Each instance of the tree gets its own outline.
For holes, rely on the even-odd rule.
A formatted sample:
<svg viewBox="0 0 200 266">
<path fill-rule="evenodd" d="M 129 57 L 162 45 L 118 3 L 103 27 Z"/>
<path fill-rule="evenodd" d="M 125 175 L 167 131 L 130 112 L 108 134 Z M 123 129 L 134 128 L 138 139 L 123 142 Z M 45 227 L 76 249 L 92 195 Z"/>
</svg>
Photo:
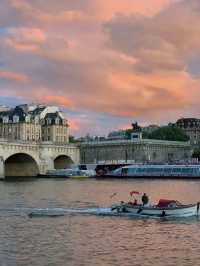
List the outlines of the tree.
<svg viewBox="0 0 200 266">
<path fill-rule="evenodd" d="M 126 129 L 125 131 L 125 135 L 126 139 L 131 139 L 131 134 L 133 133 L 133 129 Z"/>
<path fill-rule="evenodd" d="M 77 143 L 78 141 L 73 137 L 75 136 L 70 135 L 69 138 L 69 143 Z"/>
<path fill-rule="evenodd" d="M 200 159 L 200 148 L 196 148 L 195 150 L 194 148 L 194 151 L 192 155 L 193 158 L 197 158 Z"/>
<path fill-rule="evenodd" d="M 152 133 L 148 134 L 148 138 L 153 139 L 165 140 L 174 141 L 188 141 L 189 139 L 189 137 L 185 134 L 183 130 L 177 127 L 173 126 L 166 126 L 159 128 L 153 131 Z"/>
</svg>

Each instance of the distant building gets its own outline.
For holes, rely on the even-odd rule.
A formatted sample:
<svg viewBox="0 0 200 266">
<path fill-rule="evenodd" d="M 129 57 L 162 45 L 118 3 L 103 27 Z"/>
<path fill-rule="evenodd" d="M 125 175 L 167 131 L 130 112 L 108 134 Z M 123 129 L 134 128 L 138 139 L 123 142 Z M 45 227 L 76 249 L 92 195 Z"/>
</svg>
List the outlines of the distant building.
<svg viewBox="0 0 200 266">
<path fill-rule="evenodd" d="M 107 139 L 110 140 L 120 140 L 125 139 L 127 138 L 126 133 L 126 131 L 124 130 L 120 130 L 118 131 L 114 131 L 109 133 Z"/>
<path fill-rule="evenodd" d="M 8 111 L 12 108 L 2 105 L 0 105 L 0 112 L 4 111 Z"/>
<path fill-rule="evenodd" d="M 195 145 L 200 145 L 200 119 L 194 118 L 181 118 L 174 124 L 178 127 L 181 128 L 190 139 L 191 144 L 197 146 Z"/>
<path fill-rule="evenodd" d="M 58 143 L 69 143 L 69 136 L 67 120 L 66 120 L 61 111 L 59 111 L 58 107 L 51 106 L 37 105 L 32 105 L 24 104 L 11 109 L 5 110 L 0 110 L 0 138 L 12 140 L 33 141 L 48 141 Z"/>
</svg>

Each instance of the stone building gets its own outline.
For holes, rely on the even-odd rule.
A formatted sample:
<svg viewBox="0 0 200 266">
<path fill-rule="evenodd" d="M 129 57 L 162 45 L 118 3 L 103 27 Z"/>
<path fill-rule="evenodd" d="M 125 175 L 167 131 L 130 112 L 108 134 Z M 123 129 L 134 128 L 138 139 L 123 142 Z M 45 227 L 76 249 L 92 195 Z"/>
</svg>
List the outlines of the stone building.
<svg viewBox="0 0 200 266">
<path fill-rule="evenodd" d="M 37 105 L 28 105 L 26 104 L 17 106 L 8 110 L 0 111 L 0 138 L 11 140 L 32 141 L 40 142 L 41 141 L 47 141 L 55 143 L 69 143 L 69 133 L 67 121 L 61 111 L 59 111 L 58 107 L 51 106 Z"/>
<path fill-rule="evenodd" d="M 54 113 L 48 113 L 46 114 L 44 119 L 41 120 L 42 124 L 42 141 L 52 141 L 58 143 L 66 143 L 69 141 L 68 128 L 67 121 L 58 113 L 60 112 L 56 112 Z"/>
<path fill-rule="evenodd" d="M 80 145 L 80 151 L 81 163 L 86 164 L 99 164 L 103 163 L 108 164 L 135 163 L 181 163 L 188 162 L 191 158 L 192 153 L 192 149 L 190 143 L 186 142 L 170 141 L 154 140 L 146 139 L 134 139 L 130 140 L 103 141 L 95 142 L 85 142 Z"/>
<path fill-rule="evenodd" d="M 191 144 L 194 146 L 199 146 L 200 144 L 200 119 L 194 118 L 180 118 L 175 124 L 175 125 L 183 130 L 190 139 Z"/>
</svg>

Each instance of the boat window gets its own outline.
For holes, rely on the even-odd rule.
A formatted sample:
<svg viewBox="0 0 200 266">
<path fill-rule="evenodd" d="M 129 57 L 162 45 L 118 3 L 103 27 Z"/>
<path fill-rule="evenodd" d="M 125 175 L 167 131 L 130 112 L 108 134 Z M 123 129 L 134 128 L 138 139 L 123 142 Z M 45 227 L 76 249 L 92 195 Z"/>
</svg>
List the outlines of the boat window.
<svg viewBox="0 0 200 266">
<path fill-rule="evenodd" d="M 181 168 L 173 168 L 173 171 L 171 172 L 176 173 L 181 173 Z"/>
<path fill-rule="evenodd" d="M 127 175 L 128 171 L 128 168 L 122 168 L 122 175 Z"/>
<path fill-rule="evenodd" d="M 194 168 L 191 169 L 193 174 L 194 173 L 196 172 L 196 169 Z"/>
<path fill-rule="evenodd" d="M 147 168 L 147 172 L 150 173 L 152 172 L 152 169 L 151 168 Z"/>
<path fill-rule="evenodd" d="M 136 168 L 129 168 L 128 170 L 128 174 L 135 174 L 136 170 Z"/>
<path fill-rule="evenodd" d="M 152 171 L 157 173 L 162 171 L 161 170 L 160 168 L 159 168 L 152 168 Z"/>
<path fill-rule="evenodd" d="M 138 172 L 139 168 L 136 168 L 135 171 L 135 173 L 139 173 L 139 170 Z"/>
<path fill-rule="evenodd" d="M 171 173 L 171 168 L 165 168 L 164 167 L 163 172 L 169 174 L 167 173 Z"/>
<path fill-rule="evenodd" d="M 198 168 L 196 168 L 196 173 L 200 174 L 198 173 L 200 173 L 200 169 Z"/>
<path fill-rule="evenodd" d="M 192 169 L 190 168 L 184 168 L 183 167 L 182 172 L 186 174 L 192 173 Z"/>
<path fill-rule="evenodd" d="M 112 172 L 115 174 L 120 175 L 122 170 L 121 168 L 117 169 L 116 169 Z"/>
<path fill-rule="evenodd" d="M 138 173 L 142 173 L 143 172 L 143 168 L 138 168 Z"/>
</svg>

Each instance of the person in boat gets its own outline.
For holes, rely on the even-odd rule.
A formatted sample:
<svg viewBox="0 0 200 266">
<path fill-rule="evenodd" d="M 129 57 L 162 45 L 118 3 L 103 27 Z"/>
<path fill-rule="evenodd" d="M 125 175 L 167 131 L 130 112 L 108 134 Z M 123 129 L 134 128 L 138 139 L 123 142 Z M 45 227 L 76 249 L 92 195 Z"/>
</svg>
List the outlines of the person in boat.
<svg viewBox="0 0 200 266">
<path fill-rule="evenodd" d="M 148 205 L 149 201 L 149 198 L 146 193 L 144 193 L 141 200 L 142 200 L 142 202 L 143 206 Z"/>
</svg>

